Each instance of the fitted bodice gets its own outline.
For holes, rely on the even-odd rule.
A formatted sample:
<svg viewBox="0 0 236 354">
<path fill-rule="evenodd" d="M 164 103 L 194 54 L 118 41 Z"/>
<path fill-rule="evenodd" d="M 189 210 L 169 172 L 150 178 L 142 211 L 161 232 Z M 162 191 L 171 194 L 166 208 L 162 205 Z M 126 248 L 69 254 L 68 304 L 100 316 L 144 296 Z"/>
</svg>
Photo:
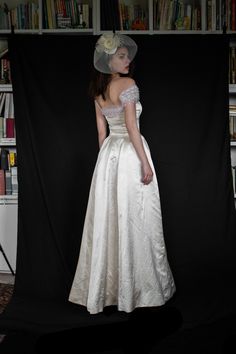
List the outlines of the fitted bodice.
<svg viewBox="0 0 236 354">
<path fill-rule="evenodd" d="M 137 125 L 139 129 L 139 120 L 142 110 L 142 106 L 139 100 L 139 92 L 138 88 L 135 84 L 127 89 L 122 91 L 119 97 L 121 104 L 119 105 L 112 105 L 105 108 L 102 108 L 99 106 L 109 125 L 110 135 L 127 135 L 128 133 L 125 122 L 125 106 L 130 103 L 134 102 L 136 105 L 136 113 Z"/>
<path fill-rule="evenodd" d="M 125 111 L 123 106 L 117 106 L 112 108 L 112 107 L 104 109 L 103 113 L 108 123 L 110 132 L 111 135 L 115 135 L 120 134 L 118 135 L 128 134 L 128 133 L 125 122 Z M 139 129 L 139 119 L 142 111 L 142 107 L 140 102 L 136 102 L 136 113 L 137 125 Z"/>
</svg>

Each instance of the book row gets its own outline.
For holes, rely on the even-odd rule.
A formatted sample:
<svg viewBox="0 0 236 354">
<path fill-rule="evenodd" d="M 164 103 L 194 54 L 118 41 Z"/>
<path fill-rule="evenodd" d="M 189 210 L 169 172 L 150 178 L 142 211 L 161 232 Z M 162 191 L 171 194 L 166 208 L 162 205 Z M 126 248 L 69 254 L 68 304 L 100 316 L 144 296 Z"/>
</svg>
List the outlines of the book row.
<svg viewBox="0 0 236 354">
<path fill-rule="evenodd" d="M 67 27 L 76 28 L 87 28 L 92 27 L 92 9 L 89 4 L 79 0 L 42 0 L 43 16 L 42 15 L 43 24 L 43 28 L 63 28 Z M 25 3 L 23 2 L 19 4 L 11 10 L 5 2 L 3 7 L 0 4 L 0 29 L 10 29 L 12 24 L 15 29 L 39 29 L 39 5 L 37 1 L 32 1 Z"/>
<path fill-rule="evenodd" d="M 154 16 L 153 21 L 154 25 L 154 29 L 159 30 L 201 30 L 201 4 L 196 2 L 192 3 L 183 3 L 183 1 L 157 0 L 154 3 Z"/>
<path fill-rule="evenodd" d="M 14 118 L 14 108 L 13 93 L 7 92 L 1 92 L 0 95 L 0 117 L 9 118 Z"/>
<path fill-rule="evenodd" d="M 18 193 L 18 186 L 17 171 L 17 167 L 13 167 L 9 170 L 4 170 L 0 169 L 0 194 L 1 196 L 6 195 L 17 195 Z"/>
<path fill-rule="evenodd" d="M 16 150 L 14 149 L 9 149 L 1 148 L 0 151 L 0 195 L 14 195 L 18 193 L 17 168 L 17 157 Z"/>
<path fill-rule="evenodd" d="M 23 2 L 18 4 L 15 8 L 11 9 L 10 10 L 6 2 L 3 6 L 0 5 L 0 29 L 10 29 L 11 27 L 11 21 L 15 29 L 38 29 L 39 27 L 39 7 L 37 2 L 30 1 L 32 2 L 23 3 Z"/>
<path fill-rule="evenodd" d="M 73 0 L 43 0 L 43 28 L 49 29 L 58 28 L 92 28 L 91 18 L 92 20 L 92 9 L 90 8 L 88 3 L 81 3 L 81 1 Z"/>
<path fill-rule="evenodd" d="M 1 148 L 0 151 L 0 169 L 3 170 L 9 170 L 13 167 L 16 167 L 17 165 L 17 157 L 16 150 L 12 148 L 12 149 Z"/>
<path fill-rule="evenodd" d="M 214 31 L 223 29 L 224 27 L 228 30 L 236 31 L 236 0 L 199 0 L 193 1 L 173 0 L 154 0 L 153 11 L 153 19 L 154 29 L 161 30 L 199 30 Z"/>
</svg>

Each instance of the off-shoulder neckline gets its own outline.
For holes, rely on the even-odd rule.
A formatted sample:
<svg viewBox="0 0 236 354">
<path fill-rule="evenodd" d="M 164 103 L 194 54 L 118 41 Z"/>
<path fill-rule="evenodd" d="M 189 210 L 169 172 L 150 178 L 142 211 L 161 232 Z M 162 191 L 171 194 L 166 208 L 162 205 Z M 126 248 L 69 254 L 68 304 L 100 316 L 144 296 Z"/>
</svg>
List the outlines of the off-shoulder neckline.
<svg viewBox="0 0 236 354">
<path fill-rule="evenodd" d="M 118 108 L 122 107 L 122 104 L 116 105 L 112 104 L 106 107 L 103 107 L 103 109 L 97 101 L 96 99 L 95 102 L 97 104 L 101 111 L 107 110 L 108 108 L 108 110 L 114 108 Z M 135 87 L 138 89 L 138 86 L 135 84 L 137 83 L 133 84 L 127 88 L 121 91 L 120 95 L 119 93 L 119 98 L 126 92 Z"/>
<path fill-rule="evenodd" d="M 137 85 L 136 84 L 132 84 L 132 85 L 125 89 L 121 91 L 121 92 L 119 96 L 119 97 L 125 92 L 135 87 L 138 89 Z"/>
</svg>

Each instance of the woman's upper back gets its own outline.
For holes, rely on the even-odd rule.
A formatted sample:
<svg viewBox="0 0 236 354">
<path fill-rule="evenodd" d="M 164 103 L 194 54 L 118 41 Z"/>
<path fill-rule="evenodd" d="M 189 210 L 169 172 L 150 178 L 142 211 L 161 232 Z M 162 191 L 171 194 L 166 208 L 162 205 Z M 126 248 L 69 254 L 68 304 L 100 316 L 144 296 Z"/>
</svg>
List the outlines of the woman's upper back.
<svg viewBox="0 0 236 354">
<path fill-rule="evenodd" d="M 107 107 L 113 106 L 117 106 L 121 104 L 120 100 L 120 96 L 122 92 L 135 85 L 135 81 L 131 78 L 127 77 L 118 77 L 120 78 L 113 79 L 109 84 L 105 93 L 106 100 L 103 99 L 101 95 L 95 98 L 101 108 L 103 109 Z"/>
</svg>

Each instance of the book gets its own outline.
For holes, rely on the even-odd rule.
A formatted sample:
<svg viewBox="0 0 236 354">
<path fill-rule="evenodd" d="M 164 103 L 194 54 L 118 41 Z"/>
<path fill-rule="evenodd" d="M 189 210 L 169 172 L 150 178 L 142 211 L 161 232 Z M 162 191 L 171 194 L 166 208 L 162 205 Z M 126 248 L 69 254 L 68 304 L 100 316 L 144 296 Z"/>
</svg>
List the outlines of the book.
<svg viewBox="0 0 236 354">
<path fill-rule="evenodd" d="M 1 116 L 5 115 L 3 113 L 3 109 L 5 102 L 6 96 L 6 92 L 5 92 L 1 95 L 0 96 L 0 116 Z"/>
<path fill-rule="evenodd" d="M 6 190 L 5 187 L 5 171 L 1 169 L 0 170 L 0 195 L 5 195 Z"/>
<path fill-rule="evenodd" d="M 16 152 L 12 151 L 10 151 L 9 154 L 9 166 L 12 167 L 17 166 L 17 161 Z"/>
<path fill-rule="evenodd" d="M 14 195 L 18 194 L 18 184 L 17 171 L 17 167 L 12 167 L 11 170 L 11 179 L 12 191 L 12 195 Z"/>
<path fill-rule="evenodd" d="M 8 157 L 9 151 L 7 149 L 3 148 L 1 149 L 0 158 L 0 166 L 1 170 L 8 170 L 9 168 L 9 162 Z"/>
<path fill-rule="evenodd" d="M 12 193 L 12 181 L 11 172 L 10 170 L 6 170 L 5 173 L 5 191 L 6 195 L 11 195 Z"/>
<path fill-rule="evenodd" d="M 9 138 L 14 138 L 15 136 L 15 122 L 14 118 L 6 118 L 6 137 Z"/>
<path fill-rule="evenodd" d="M 4 118 L 2 117 L 0 117 L 0 141 L 4 136 Z"/>
<path fill-rule="evenodd" d="M 236 115 L 230 115 L 229 118 L 229 123 L 230 139 L 232 140 L 236 140 Z"/>
</svg>

